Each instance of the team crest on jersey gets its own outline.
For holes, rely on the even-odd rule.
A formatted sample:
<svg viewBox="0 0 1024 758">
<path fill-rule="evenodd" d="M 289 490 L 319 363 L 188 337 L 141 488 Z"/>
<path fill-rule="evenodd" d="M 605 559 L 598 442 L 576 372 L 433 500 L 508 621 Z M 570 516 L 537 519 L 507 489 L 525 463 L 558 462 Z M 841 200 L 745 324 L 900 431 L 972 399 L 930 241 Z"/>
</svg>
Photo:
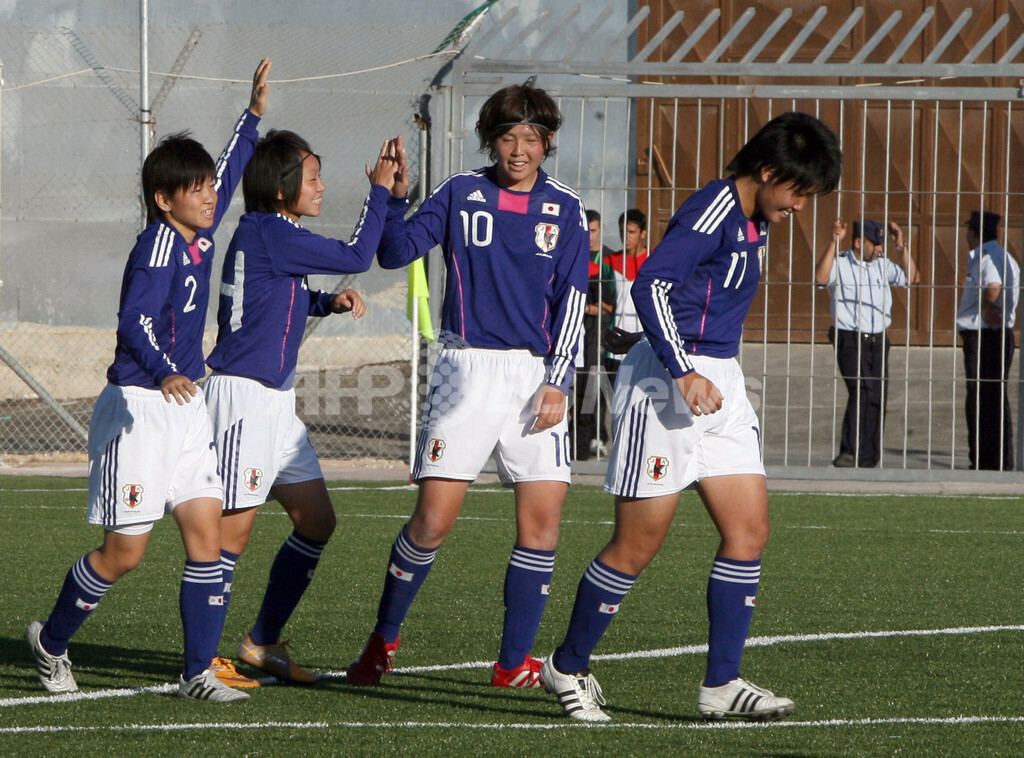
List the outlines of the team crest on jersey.
<svg viewBox="0 0 1024 758">
<path fill-rule="evenodd" d="M 535 226 L 535 241 L 538 247 L 545 253 L 550 253 L 556 246 L 560 230 L 556 224 L 540 223 Z"/>
<path fill-rule="evenodd" d="M 486 199 L 482 192 L 479 189 L 475 190 L 466 197 L 467 201 L 482 202 L 486 202 Z"/>
<path fill-rule="evenodd" d="M 127 484 L 122 487 L 123 502 L 130 508 L 141 506 L 144 489 L 141 485 L 135 484 Z"/>
<path fill-rule="evenodd" d="M 660 480 L 666 476 L 669 461 L 667 458 L 659 456 L 650 456 L 647 461 L 647 473 L 650 478 L 655 481 Z"/>
<path fill-rule="evenodd" d="M 253 492 L 257 491 L 261 486 L 264 474 L 261 468 L 254 467 L 247 467 L 243 473 L 245 487 Z"/>
<path fill-rule="evenodd" d="M 427 448 L 426 456 L 431 462 L 435 462 L 441 459 L 446 445 L 445 440 L 434 438 L 429 440 Z"/>
<path fill-rule="evenodd" d="M 542 203 L 541 209 L 541 213 L 545 215 L 549 215 L 558 216 L 560 213 L 560 204 L 556 203 L 544 202 L 546 203 Z"/>
</svg>

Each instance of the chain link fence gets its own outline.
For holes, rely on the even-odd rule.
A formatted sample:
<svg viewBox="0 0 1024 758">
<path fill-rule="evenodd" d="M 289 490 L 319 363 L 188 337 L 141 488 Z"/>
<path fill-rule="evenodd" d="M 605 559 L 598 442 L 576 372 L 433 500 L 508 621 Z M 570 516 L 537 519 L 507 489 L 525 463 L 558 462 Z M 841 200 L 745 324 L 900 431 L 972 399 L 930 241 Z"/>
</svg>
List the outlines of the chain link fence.
<svg viewBox="0 0 1024 758">
<path fill-rule="evenodd" d="M 144 221 L 139 192 L 140 146 L 139 24 L 131 17 L 119 25 L 34 28 L 9 24 L 0 26 L 2 139 L 0 265 L 0 456 L 85 455 L 85 430 L 112 356 L 122 266 Z M 415 119 L 434 74 L 451 59 L 451 53 L 431 55 L 459 19 L 455 8 L 447 17 L 396 26 L 382 21 L 308 26 L 293 22 L 247 26 L 235 23 L 150 27 L 148 35 L 152 145 L 165 134 L 187 129 L 216 157 L 248 99 L 252 73 L 262 56 L 273 60 L 269 109 L 259 129 L 288 128 L 301 133 L 323 157 L 324 214 L 305 225 L 320 234 L 348 240 L 368 189 L 363 166 L 373 162 L 383 140 L 400 133 L 408 145 L 413 179 L 418 175 L 420 130 Z M 403 458 L 408 454 L 412 336 L 406 313 L 406 272 L 374 269 L 355 278 L 311 277 L 311 286 L 334 290 L 355 286 L 367 302 L 368 314 L 358 322 L 342 315 L 316 321 L 300 353 L 296 387 L 299 409 L 323 458 Z M 243 209 L 240 189 L 216 236 L 218 249 L 225 250 Z M 210 298 L 206 350 L 215 338 L 217 298 Z M 210 291 L 219 291 L 218 263 Z"/>
</svg>

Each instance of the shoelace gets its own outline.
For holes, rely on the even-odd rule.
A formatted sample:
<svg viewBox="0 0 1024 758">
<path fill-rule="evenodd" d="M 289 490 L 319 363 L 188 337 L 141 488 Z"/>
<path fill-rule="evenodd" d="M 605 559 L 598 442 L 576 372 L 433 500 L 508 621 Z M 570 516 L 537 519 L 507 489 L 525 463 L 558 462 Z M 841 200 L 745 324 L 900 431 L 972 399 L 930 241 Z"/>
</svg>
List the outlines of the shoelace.
<svg viewBox="0 0 1024 758">
<path fill-rule="evenodd" d="M 52 666 L 52 672 L 51 679 L 61 683 L 65 682 L 70 675 L 70 661 L 63 658 L 56 658 Z"/>
<path fill-rule="evenodd" d="M 593 674 L 588 674 L 582 681 L 582 687 L 583 691 L 581 694 L 586 696 L 592 703 L 584 703 L 587 705 L 595 703 L 599 705 L 606 705 L 601 688 Z"/>
</svg>

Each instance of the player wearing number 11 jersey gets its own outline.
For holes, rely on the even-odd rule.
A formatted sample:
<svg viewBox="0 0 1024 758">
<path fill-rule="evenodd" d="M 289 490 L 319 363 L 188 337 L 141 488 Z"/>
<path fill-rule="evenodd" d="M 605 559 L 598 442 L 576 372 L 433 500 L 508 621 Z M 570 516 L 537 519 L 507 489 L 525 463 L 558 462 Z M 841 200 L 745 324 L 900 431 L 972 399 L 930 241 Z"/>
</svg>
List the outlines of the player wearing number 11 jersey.
<svg viewBox="0 0 1024 758">
<path fill-rule="evenodd" d="M 763 552 L 769 532 L 767 487 L 760 452 L 759 422 L 747 398 L 742 370 L 736 360 L 744 321 L 758 287 L 769 226 L 801 210 L 808 197 L 833 190 L 840 177 L 841 155 L 835 134 L 819 120 L 803 113 L 786 113 L 767 123 L 727 165 L 732 176 L 709 184 L 689 198 L 675 214 L 663 239 L 641 269 L 631 291 L 646 338 L 631 349 L 620 367 L 613 399 L 615 437 L 604 489 L 616 496 L 616 524 L 612 539 L 592 562 L 581 579 L 565 640 L 545 662 L 540 677 L 572 719 L 607 722 L 601 689 L 588 669 L 591 654 L 644 567 L 654 558 L 668 532 L 681 490 L 693 483 L 721 536 L 706 587 L 709 627 L 707 667 L 698 695 L 698 712 L 705 718 L 776 719 L 792 713 L 794 703 L 740 678 L 740 660 L 754 610 Z"/>
<path fill-rule="evenodd" d="M 431 381 L 412 472 L 420 487 L 415 512 L 393 543 L 375 628 L 360 658 L 347 669 L 350 684 L 376 684 L 389 666 L 399 643 L 400 626 L 441 545 L 457 519 L 467 488 L 493 453 L 503 483 L 515 489 L 517 537 L 505 578 L 505 620 L 500 653 L 492 674 L 493 686 L 538 688 L 540 663 L 530 653 L 550 589 L 562 505 L 569 481 L 568 440 L 565 409 L 585 307 L 589 260 L 589 232 L 580 197 L 540 169 L 562 119 L 552 98 L 529 82 L 499 90 L 482 107 L 476 129 L 482 148 L 496 163 L 484 169 L 457 174 L 442 183 L 407 222 L 385 229 L 378 259 L 384 268 L 399 268 L 441 245 L 448 270 L 442 320 L 442 348 Z"/>
</svg>

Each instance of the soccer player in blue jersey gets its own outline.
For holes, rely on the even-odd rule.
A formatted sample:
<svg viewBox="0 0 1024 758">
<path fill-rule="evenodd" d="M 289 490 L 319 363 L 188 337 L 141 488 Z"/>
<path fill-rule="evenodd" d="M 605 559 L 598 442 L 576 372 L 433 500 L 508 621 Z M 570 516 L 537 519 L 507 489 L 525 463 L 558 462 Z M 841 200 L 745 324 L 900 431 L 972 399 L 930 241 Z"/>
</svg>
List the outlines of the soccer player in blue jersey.
<svg viewBox="0 0 1024 758">
<path fill-rule="evenodd" d="M 337 523 L 317 457 L 304 424 L 296 415 L 293 382 L 306 319 L 347 312 L 361 318 L 366 305 L 352 288 L 338 294 L 309 290 L 306 279 L 309 274 L 356 274 L 367 270 L 373 262 L 389 210 L 390 191 L 395 183 L 401 139 L 387 140 L 369 177 L 372 186 L 349 242 L 326 238 L 298 225 L 302 216 L 319 217 L 324 186 L 320 158 L 303 138 L 293 132 L 273 130 L 260 140 L 242 179 L 246 212 L 240 219 L 223 264 L 217 343 L 206 361 L 214 372 L 203 386 L 214 429 L 220 471 L 225 489 L 221 555 L 225 582 L 224 609 L 227 613 L 235 564 L 248 543 L 258 508 L 272 493 L 295 525 L 273 562 L 263 602 L 254 626 L 238 646 L 238 658 L 282 680 L 311 684 L 315 677 L 294 663 L 279 636 L 308 586 L 323 550 Z M 215 661 L 214 669 L 221 681 L 232 686 L 258 686 L 258 681 L 239 675 L 228 658 Z M 401 218 L 401 207 L 389 211 Z"/>
<path fill-rule="evenodd" d="M 386 230 L 378 260 L 384 268 L 401 268 L 441 244 L 447 269 L 441 339 L 444 345 L 432 376 L 412 473 L 420 488 L 414 513 L 393 543 L 375 628 L 359 658 L 348 668 L 348 682 L 363 685 L 378 683 L 398 648 L 400 626 L 441 545 L 455 524 L 468 487 L 493 453 L 502 482 L 515 490 L 517 533 L 504 584 L 505 616 L 500 653 L 490 683 L 502 687 L 539 687 L 540 662 L 530 654 L 550 588 L 562 506 L 569 482 L 569 441 L 565 410 L 582 326 L 588 282 L 589 234 L 583 205 L 576 193 L 540 169 L 562 119 L 553 99 L 531 81 L 495 92 L 482 106 L 476 127 L 482 152 L 489 154 L 494 165 L 453 175 L 441 183 L 408 221 Z"/>
<path fill-rule="evenodd" d="M 148 222 L 129 255 L 122 281 L 115 358 L 107 373 L 108 382 L 94 407 L 89 436 L 89 522 L 104 527 L 103 544 L 73 564 L 47 622 L 33 621 L 25 631 L 43 686 L 52 693 L 77 690 L 67 652 L 69 642 L 116 580 L 139 565 L 155 522 L 169 511 L 181 530 L 186 556 L 179 601 L 184 635 L 184 668 L 177 693 L 183 697 L 224 702 L 248 699 L 249 695 L 224 686 L 209 668 L 217 649 L 223 623 L 220 524 L 223 489 L 217 470 L 212 431 L 202 391 L 194 384 L 205 375 L 202 345 L 213 256 L 213 237 L 257 141 L 256 125 L 266 109 L 270 60 L 263 59 L 255 72 L 249 105 L 236 124 L 233 135 L 216 164 L 200 144 L 183 133 L 164 138 L 143 162 L 142 183 Z"/>
<path fill-rule="evenodd" d="M 639 272 L 631 293 L 646 337 L 630 350 L 621 366 L 613 400 L 616 433 L 604 489 L 615 496 L 616 523 L 612 539 L 588 567 L 581 579 L 565 640 L 544 663 L 540 679 L 572 719 L 607 722 L 601 689 L 589 669 L 590 656 L 644 567 L 655 557 L 670 527 L 681 491 L 693 483 L 721 536 L 707 586 L 709 630 L 706 674 L 698 695 L 698 710 L 705 719 L 736 717 L 757 720 L 781 718 L 793 711 L 793 702 L 740 678 L 740 660 L 752 617 L 769 525 L 767 488 L 761 456 L 759 422 L 747 398 L 743 374 L 737 360 L 743 322 L 758 288 L 770 226 L 801 210 L 809 197 L 833 191 L 841 174 L 841 151 L 834 133 L 818 119 L 802 113 L 785 113 L 770 121 L 748 141 L 726 168 L 732 175 L 710 183 L 690 197 L 672 217 L 663 239 Z"/>
</svg>

